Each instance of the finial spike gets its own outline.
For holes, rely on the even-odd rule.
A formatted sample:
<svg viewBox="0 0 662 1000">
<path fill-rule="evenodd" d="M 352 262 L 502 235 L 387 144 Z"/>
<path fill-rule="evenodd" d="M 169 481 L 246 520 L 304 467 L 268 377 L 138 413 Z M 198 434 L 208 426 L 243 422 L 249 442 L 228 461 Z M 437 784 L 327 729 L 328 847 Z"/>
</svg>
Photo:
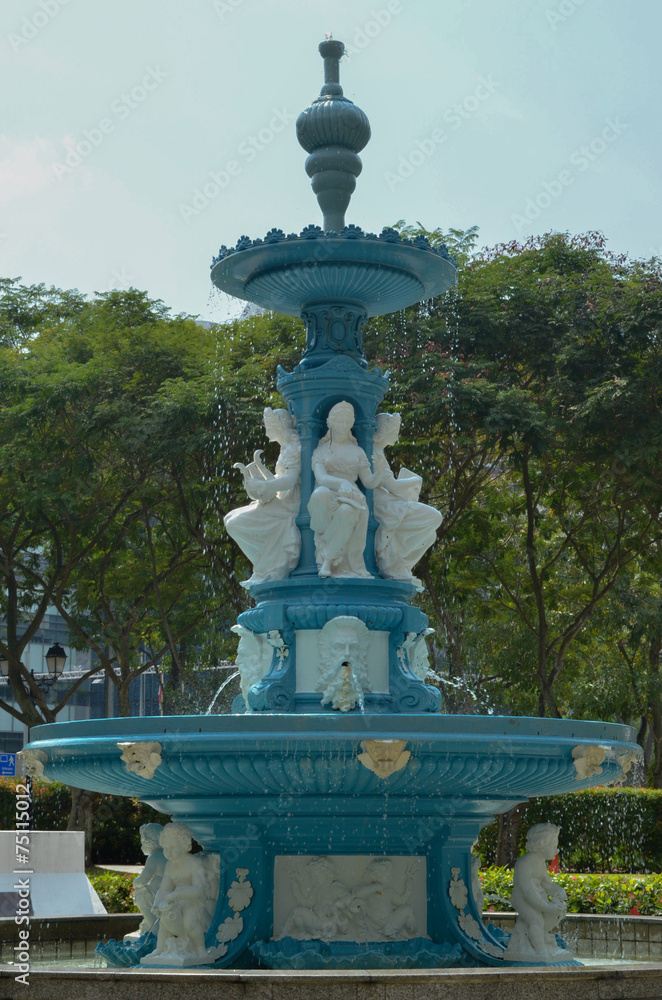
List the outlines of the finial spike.
<svg viewBox="0 0 662 1000">
<path fill-rule="evenodd" d="M 345 45 L 340 41 L 334 40 L 329 37 L 319 44 L 319 51 L 324 60 L 324 76 L 325 84 L 339 84 L 340 79 L 339 62 L 342 57 L 345 53 Z"/>
</svg>

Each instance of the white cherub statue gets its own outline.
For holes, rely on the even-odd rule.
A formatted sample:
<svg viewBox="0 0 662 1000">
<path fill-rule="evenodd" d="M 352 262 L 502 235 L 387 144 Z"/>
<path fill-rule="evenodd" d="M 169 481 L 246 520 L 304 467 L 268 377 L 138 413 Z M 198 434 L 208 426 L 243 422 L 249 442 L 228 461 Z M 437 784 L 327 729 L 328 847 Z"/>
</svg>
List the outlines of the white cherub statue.
<svg viewBox="0 0 662 1000">
<path fill-rule="evenodd" d="M 559 947 L 556 941 L 554 931 L 567 912 L 567 896 L 564 889 L 553 881 L 548 872 L 546 861 L 557 855 L 559 827 L 552 824 L 539 823 L 530 828 L 527 838 L 527 852 L 516 862 L 513 875 L 513 890 L 510 902 L 519 914 L 504 955 L 506 960 L 532 962 L 549 962 L 561 957 L 568 961 L 569 952 Z"/>
<path fill-rule="evenodd" d="M 159 924 L 156 949 L 141 959 L 141 965 L 157 965 L 182 967 L 211 964 L 227 950 L 225 946 L 206 948 L 205 937 L 215 906 L 214 896 L 209 890 L 209 859 L 213 855 L 191 854 L 192 837 L 187 825 L 175 822 L 164 826 L 158 842 L 167 861 L 160 886 L 155 898 L 152 911 Z"/>
<path fill-rule="evenodd" d="M 148 823 L 140 827 L 141 848 L 146 857 L 146 861 L 143 870 L 135 879 L 133 885 L 134 902 L 140 911 L 143 918 L 137 932 L 124 937 L 125 942 L 134 940 L 138 937 L 149 933 L 155 929 L 156 917 L 152 910 L 156 896 L 161 884 L 166 864 L 166 860 L 159 844 L 159 838 L 163 830 L 163 825 L 156 823 Z"/>
</svg>

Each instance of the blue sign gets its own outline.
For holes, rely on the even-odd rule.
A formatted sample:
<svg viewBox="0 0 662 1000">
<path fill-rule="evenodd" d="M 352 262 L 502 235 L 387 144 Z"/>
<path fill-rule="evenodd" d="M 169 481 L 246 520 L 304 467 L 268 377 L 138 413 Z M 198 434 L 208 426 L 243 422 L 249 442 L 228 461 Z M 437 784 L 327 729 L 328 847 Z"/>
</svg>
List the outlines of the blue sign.
<svg viewBox="0 0 662 1000">
<path fill-rule="evenodd" d="M 0 777 L 15 776 L 16 772 L 16 754 L 12 753 L 0 753 Z"/>
</svg>

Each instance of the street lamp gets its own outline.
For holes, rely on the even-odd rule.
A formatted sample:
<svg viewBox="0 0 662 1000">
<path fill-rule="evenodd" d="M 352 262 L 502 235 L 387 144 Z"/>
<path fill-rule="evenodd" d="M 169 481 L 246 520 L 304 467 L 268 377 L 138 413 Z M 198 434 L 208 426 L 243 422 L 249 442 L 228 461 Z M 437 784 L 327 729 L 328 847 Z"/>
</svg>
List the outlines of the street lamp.
<svg viewBox="0 0 662 1000">
<path fill-rule="evenodd" d="M 34 671 L 30 671 L 32 678 L 43 693 L 47 694 L 55 683 L 62 672 L 67 658 L 65 650 L 57 642 L 46 651 L 45 659 L 48 669 L 48 675 L 35 675 Z"/>
<path fill-rule="evenodd" d="M 62 673 L 67 657 L 64 649 L 57 643 L 50 647 L 45 656 L 46 663 L 50 674 L 54 675 L 55 679 Z"/>
</svg>

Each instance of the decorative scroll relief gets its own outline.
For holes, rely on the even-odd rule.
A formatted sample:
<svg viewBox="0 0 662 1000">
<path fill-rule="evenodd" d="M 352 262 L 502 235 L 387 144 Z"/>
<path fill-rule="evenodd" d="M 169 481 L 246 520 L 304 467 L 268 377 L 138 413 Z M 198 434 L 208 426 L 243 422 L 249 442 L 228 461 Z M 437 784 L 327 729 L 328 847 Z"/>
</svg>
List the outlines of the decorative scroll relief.
<svg viewBox="0 0 662 1000">
<path fill-rule="evenodd" d="M 145 742 L 120 742 L 116 744 L 122 752 L 121 758 L 127 770 L 147 779 L 151 779 L 162 761 L 161 754 L 161 743 L 144 741 Z"/>
<path fill-rule="evenodd" d="M 448 890 L 452 905 L 458 910 L 458 924 L 464 933 L 474 941 L 479 949 L 492 957 L 502 959 L 504 955 L 503 949 L 484 939 L 484 933 L 482 925 L 469 913 L 465 913 L 465 909 L 468 903 L 468 891 L 463 879 L 459 878 L 460 872 L 460 867 L 452 867 L 451 872 L 452 876 Z"/>
<path fill-rule="evenodd" d="M 424 857 L 343 856 L 276 856 L 274 871 L 274 940 L 290 937 L 300 940 L 316 939 L 326 941 L 378 942 L 404 940 L 427 935 L 427 901 L 426 862 Z"/>
<path fill-rule="evenodd" d="M 241 690 L 245 703 L 248 709 L 248 693 L 251 686 L 259 682 L 270 669 L 274 648 L 281 664 L 289 654 L 286 643 L 278 630 L 271 630 L 267 633 L 257 633 L 238 624 L 231 627 L 232 631 L 240 637 L 236 657 L 236 666 L 240 673 L 241 683 Z"/>
<path fill-rule="evenodd" d="M 48 756 L 45 751 L 29 749 L 26 749 L 18 752 L 18 756 L 20 756 L 27 776 L 39 779 L 45 782 L 50 782 L 53 780 L 44 774 L 44 767 L 48 760 Z"/>
<path fill-rule="evenodd" d="M 606 785 L 613 785 L 617 786 L 625 784 L 629 773 L 634 764 L 642 758 L 642 751 L 629 750 L 619 753 L 613 755 L 613 759 L 620 769 L 620 773 L 605 782 Z"/>
<path fill-rule="evenodd" d="M 576 772 L 575 780 L 585 780 L 592 776 L 602 774 L 602 768 L 601 766 L 605 759 L 608 748 L 597 745 L 592 746 L 578 745 L 572 751 L 572 755 Z"/>
<path fill-rule="evenodd" d="M 616 762 L 621 768 L 621 779 L 626 777 L 626 776 L 636 761 L 640 760 L 641 754 L 638 752 L 633 750 L 621 753 L 616 756 Z"/>
<path fill-rule="evenodd" d="M 358 755 L 358 760 L 367 768 L 372 771 L 380 778 L 386 778 L 405 767 L 411 756 L 410 751 L 405 750 L 406 740 L 366 740 L 361 742 L 362 753 Z"/>
<path fill-rule="evenodd" d="M 216 938 L 220 944 L 220 957 L 227 953 L 227 944 L 237 938 L 243 929 L 243 919 L 239 914 L 250 905 L 254 892 L 251 882 L 247 880 L 249 869 L 245 868 L 236 868 L 237 879 L 233 881 L 226 895 L 230 906 L 233 911 L 232 917 L 227 917 L 217 931 Z"/>
<path fill-rule="evenodd" d="M 224 517 L 225 528 L 253 565 L 253 574 L 241 584 L 246 587 L 266 581 L 284 579 L 298 563 L 301 540 L 295 520 L 299 511 L 300 497 L 301 457 L 300 438 L 293 418 L 286 409 L 274 410 L 268 407 L 264 411 L 263 419 L 267 438 L 280 444 L 280 454 L 273 474 L 262 464 L 262 451 L 255 451 L 252 462 L 247 465 L 238 462 L 234 465 L 243 475 L 245 490 L 252 502 L 247 506 L 233 510 Z"/>
<path fill-rule="evenodd" d="M 361 690 L 365 693 L 389 693 L 389 633 L 385 631 L 364 630 L 353 624 L 361 620 L 349 615 L 332 618 L 323 629 L 302 629 L 296 631 L 296 691 L 301 693 L 316 691 L 322 675 L 333 675 L 346 659 L 344 645 L 346 639 L 350 638 L 350 655 L 354 648 L 355 673 L 362 678 Z M 342 624 L 331 625 L 334 621 Z M 358 648 L 353 647 L 356 640 Z"/>
</svg>

